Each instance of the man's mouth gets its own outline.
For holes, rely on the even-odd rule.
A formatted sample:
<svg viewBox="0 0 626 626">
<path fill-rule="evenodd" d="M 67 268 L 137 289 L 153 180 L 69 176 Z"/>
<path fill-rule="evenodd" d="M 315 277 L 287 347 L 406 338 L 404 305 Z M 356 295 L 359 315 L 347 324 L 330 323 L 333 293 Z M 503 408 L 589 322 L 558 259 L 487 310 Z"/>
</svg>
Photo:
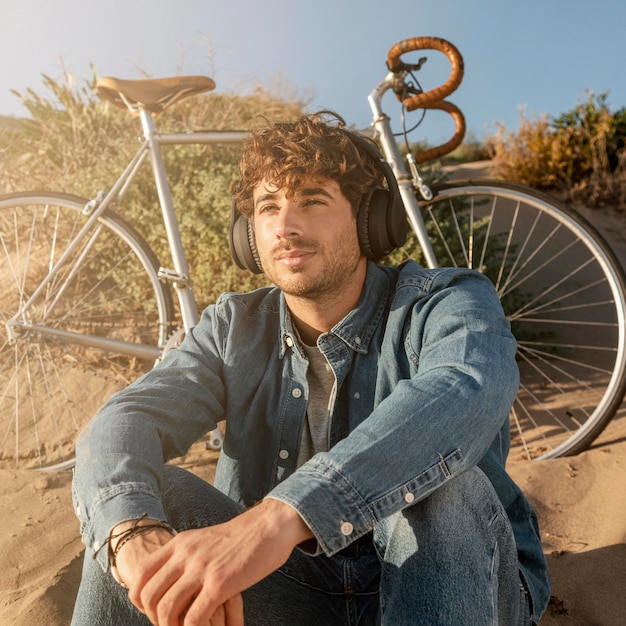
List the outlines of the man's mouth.
<svg viewBox="0 0 626 626">
<path fill-rule="evenodd" d="M 298 266 L 307 261 L 315 254 L 313 250 L 299 249 L 293 249 L 289 250 L 285 250 L 278 252 L 274 255 L 274 259 L 278 262 L 288 267 Z"/>
</svg>

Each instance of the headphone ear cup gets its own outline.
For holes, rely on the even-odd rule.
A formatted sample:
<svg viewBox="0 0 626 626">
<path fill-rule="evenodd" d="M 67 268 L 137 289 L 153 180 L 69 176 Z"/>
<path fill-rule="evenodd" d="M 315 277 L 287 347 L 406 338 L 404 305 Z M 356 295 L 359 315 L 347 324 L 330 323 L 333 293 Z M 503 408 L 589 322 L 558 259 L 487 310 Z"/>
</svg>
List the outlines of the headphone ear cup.
<svg viewBox="0 0 626 626">
<path fill-rule="evenodd" d="M 379 260 L 389 252 L 386 237 L 387 226 L 386 221 L 386 216 L 388 197 L 386 190 L 377 186 L 366 193 L 362 201 L 357 217 L 357 230 L 360 247 L 362 252 L 368 259 Z"/>
<path fill-rule="evenodd" d="M 237 266 L 241 269 L 246 269 L 256 274 L 261 274 L 263 271 L 256 246 L 254 232 L 251 223 L 245 216 L 241 215 L 237 209 L 234 200 L 231 207 L 231 218 L 229 226 L 229 246 L 231 254 Z"/>
<path fill-rule="evenodd" d="M 386 212 L 386 232 L 388 237 L 390 249 L 389 252 L 396 248 L 402 247 L 405 243 L 410 227 L 406 214 L 404 206 L 399 195 L 393 199 L 390 207 Z"/>
<path fill-rule="evenodd" d="M 386 204 L 384 210 L 384 219 L 381 215 L 381 233 L 384 228 L 384 242 L 381 238 L 381 244 L 384 257 L 395 249 L 404 245 L 410 228 L 404 206 L 396 180 L 392 170 L 388 163 L 381 159 L 381 166 L 385 175 L 388 188 L 384 190 L 386 199 Z"/>
<path fill-rule="evenodd" d="M 361 250 L 367 258 L 376 261 L 380 260 L 398 247 L 404 245 L 408 229 L 408 224 L 402 203 L 395 202 L 388 190 L 381 187 L 374 187 L 363 199 L 357 218 L 357 229 Z"/>
<path fill-rule="evenodd" d="M 387 231 L 390 245 L 392 249 L 402 247 L 405 243 L 410 230 L 410 226 L 402 199 L 396 184 L 396 192 L 390 198 L 390 205 L 386 213 L 387 221 Z"/>
<path fill-rule="evenodd" d="M 381 186 L 375 187 L 364 195 L 357 217 L 357 225 L 359 240 L 362 252 L 369 259 L 376 261 L 380 260 L 395 249 L 404 245 L 409 227 L 404 207 L 396 179 L 391 168 L 376 147 L 364 138 L 349 131 L 345 131 L 359 151 L 367 153 L 377 162 L 386 181 L 386 188 Z"/>
</svg>

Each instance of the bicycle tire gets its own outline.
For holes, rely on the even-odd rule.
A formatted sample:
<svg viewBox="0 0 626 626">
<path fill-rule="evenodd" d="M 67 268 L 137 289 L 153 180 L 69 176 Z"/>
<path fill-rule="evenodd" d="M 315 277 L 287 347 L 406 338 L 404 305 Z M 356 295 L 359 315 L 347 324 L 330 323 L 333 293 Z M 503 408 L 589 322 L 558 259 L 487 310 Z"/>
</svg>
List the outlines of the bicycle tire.
<svg viewBox="0 0 626 626">
<path fill-rule="evenodd" d="M 511 414 L 511 460 L 544 459 L 577 454 L 588 448 L 610 421 L 622 402 L 626 388 L 626 280 L 620 264 L 602 236 L 581 214 L 548 195 L 514 183 L 486 180 L 450 182 L 434 189 L 432 201 L 421 202 L 424 219 L 439 265 L 471 267 L 489 275 L 494 283 L 517 340 L 517 354 L 521 383 Z"/>
<path fill-rule="evenodd" d="M 66 337 L 52 337 L 32 329 L 41 324 L 59 333 L 66 331 L 159 347 L 166 344 L 173 317 L 173 302 L 169 287 L 158 280 L 158 260 L 143 238 L 128 222 L 112 211 L 104 211 L 78 249 L 15 327 L 12 322 L 21 306 L 33 293 L 88 218 L 82 211 L 88 200 L 72 195 L 47 192 L 0 195 L 0 274 L 1 278 L 0 317 L 7 331 L 0 343 L 0 467 L 43 469 L 62 469 L 73 465 L 75 435 L 106 398 L 152 366 L 152 358 L 140 359 L 73 342 Z"/>
</svg>

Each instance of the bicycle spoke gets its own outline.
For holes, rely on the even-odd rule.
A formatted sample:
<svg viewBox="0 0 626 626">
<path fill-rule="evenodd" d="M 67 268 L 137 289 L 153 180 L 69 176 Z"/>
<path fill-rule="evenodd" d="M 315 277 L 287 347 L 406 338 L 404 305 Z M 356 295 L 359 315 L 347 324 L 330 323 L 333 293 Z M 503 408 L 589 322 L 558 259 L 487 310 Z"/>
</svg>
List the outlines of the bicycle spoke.
<svg viewBox="0 0 626 626">
<path fill-rule="evenodd" d="M 556 354 L 549 353 L 545 351 L 534 350 L 521 343 L 519 353 L 523 354 L 524 352 L 537 358 L 541 358 L 541 355 L 548 357 L 555 368 L 554 363 L 559 362 L 563 364 L 568 364 L 577 368 L 581 371 L 584 371 L 587 376 L 591 373 L 596 373 L 606 375 L 610 375 L 612 370 L 595 366 L 591 364 L 587 361 L 583 361 L 569 358 Z M 572 378 L 579 385 L 592 389 L 580 378 Z M 558 347 L 563 350 L 563 345 L 559 344 Z M 580 345 L 574 348 L 580 350 Z"/>
<path fill-rule="evenodd" d="M 509 256 L 514 248 L 513 242 L 513 238 L 516 228 L 520 207 L 520 203 L 517 203 L 513 216 L 506 243 L 505 248 L 502 254 L 502 258 L 496 280 L 494 282 L 497 293 L 503 292 L 504 288 L 502 283 L 506 267 L 509 260 Z M 518 262 L 521 257 L 521 253 L 514 258 L 513 265 L 509 276 L 514 272 Z M 492 212 L 490 219 L 490 224 L 493 223 L 493 216 L 495 209 L 496 200 L 494 197 Z M 484 254 L 486 254 L 488 237 L 485 239 Z"/>
<path fill-rule="evenodd" d="M 626 282 L 620 267 L 600 237 L 575 214 L 542 195 L 522 187 L 505 183 L 461 183 L 445 185 L 436 191 L 433 201 L 424 204 L 426 226 L 431 234 L 436 235 L 433 245 L 441 265 L 466 266 L 481 270 L 493 281 L 518 342 L 518 358 L 521 376 L 521 386 L 511 418 L 511 430 L 517 432 L 511 453 L 517 448 L 524 457 L 541 458 L 579 451 L 587 445 L 605 425 L 619 405 L 626 385 Z"/>
<path fill-rule="evenodd" d="M 172 314 L 172 299 L 157 277 L 158 263 L 148 248 L 118 217 L 106 214 L 76 247 L 71 255 L 66 254 L 68 244 L 82 229 L 86 218 L 81 211 L 86 201 L 67 196 L 45 197 L 25 195 L 0 197 L 0 274 L 4 279 L 1 284 L 0 319 L 9 324 L 0 348 L 0 463 L 17 467 L 60 468 L 71 463 L 74 440 L 80 428 L 112 393 L 128 384 L 152 365 L 152 361 L 141 361 L 133 357 L 103 351 L 102 338 L 157 346 L 166 343 Z M 84 333 L 80 345 L 68 343 L 76 333 Z M 39 284 L 47 277 L 47 282 L 42 289 Z"/>
<path fill-rule="evenodd" d="M 524 431 L 521 426 L 519 418 L 515 409 L 515 405 L 520 402 L 516 399 L 515 403 L 511 410 L 511 421 L 515 427 L 512 429 L 512 433 L 516 433 L 524 449 L 525 455 L 526 460 L 532 460 L 533 456 L 527 443 Z M 524 413 L 527 413 L 524 406 L 522 403 L 521 408 Z"/>
<path fill-rule="evenodd" d="M 489 243 L 491 241 L 493 220 L 496 208 L 496 199 L 494 198 L 491 204 L 490 212 L 487 218 L 486 229 L 483 246 L 481 252 L 481 256 L 479 264 L 475 269 L 481 270 L 485 265 Z M 472 208 L 472 213 L 474 213 L 475 207 L 475 200 L 473 197 L 471 202 Z"/>
<path fill-rule="evenodd" d="M 443 232 L 440 226 L 440 222 L 435 216 L 430 205 L 426 208 L 430 214 L 431 222 L 434 226 L 439 237 L 439 243 L 444 246 L 446 254 L 446 258 L 449 262 L 449 263 L 455 267 L 459 267 L 456 260 L 455 256 L 449 246 L 446 237 Z"/>
</svg>

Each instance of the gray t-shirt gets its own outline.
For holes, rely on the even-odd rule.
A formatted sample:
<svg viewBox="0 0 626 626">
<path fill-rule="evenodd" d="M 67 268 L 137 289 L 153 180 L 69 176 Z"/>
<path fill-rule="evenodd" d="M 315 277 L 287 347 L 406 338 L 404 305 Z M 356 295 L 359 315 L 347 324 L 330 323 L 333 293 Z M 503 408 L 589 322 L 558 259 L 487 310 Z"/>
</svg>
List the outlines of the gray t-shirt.
<svg viewBox="0 0 626 626">
<path fill-rule="evenodd" d="M 317 346 L 308 346 L 302 343 L 302 347 L 309 360 L 309 366 L 307 372 L 307 380 L 309 388 L 309 397 L 306 416 L 302 434 L 302 440 L 298 460 L 298 467 L 304 463 L 318 452 L 329 451 L 329 441 L 330 416 L 334 399 L 336 380 L 333 372 L 325 357 Z"/>
</svg>

